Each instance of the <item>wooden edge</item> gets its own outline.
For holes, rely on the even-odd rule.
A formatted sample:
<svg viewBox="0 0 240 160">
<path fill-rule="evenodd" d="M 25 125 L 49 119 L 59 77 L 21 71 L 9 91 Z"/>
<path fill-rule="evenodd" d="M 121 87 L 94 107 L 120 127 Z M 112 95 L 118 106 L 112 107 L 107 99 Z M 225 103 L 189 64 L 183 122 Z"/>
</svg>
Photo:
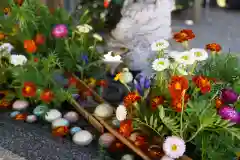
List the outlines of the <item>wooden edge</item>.
<svg viewBox="0 0 240 160">
<path fill-rule="evenodd" d="M 73 106 L 78 112 L 80 114 L 92 125 L 93 125 L 95 129 L 97 129 L 100 133 L 104 133 L 104 126 L 96 119 L 95 119 L 93 115 L 88 112 L 88 111 L 83 108 L 85 107 L 80 106 L 74 99 L 71 103 Z"/>
</svg>

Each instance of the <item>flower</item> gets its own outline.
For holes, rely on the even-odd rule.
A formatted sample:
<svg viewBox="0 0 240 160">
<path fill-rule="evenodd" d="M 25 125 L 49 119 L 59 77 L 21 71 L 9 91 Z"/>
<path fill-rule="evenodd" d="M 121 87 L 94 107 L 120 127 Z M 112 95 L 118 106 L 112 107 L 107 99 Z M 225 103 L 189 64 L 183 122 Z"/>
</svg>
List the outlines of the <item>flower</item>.
<svg viewBox="0 0 240 160">
<path fill-rule="evenodd" d="M 166 156 L 164 156 L 159 160 L 175 160 L 171 158 L 165 155 Z"/>
<path fill-rule="evenodd" d="M 118 76 L 113 79 L 117 80 L 121 81 L 120 82 L 124 84 L 128 84 L 132 82 L 133 80 L 133 76 L 131 72 L 130 73 L 128 68 L 123 68 L 122 72 L 119 73 L 121 74 L 116 75 Z"/>
<path fill-rule="evenodd" d="M 183 111 L 181 110 L 185 110 L 187 103 L 190 97 L 188 94 L 183 93 L 181 96 L 177 97 L 172 99 L 171 103 L 171 107 L 177 112 L 181 112 Z M 184 102 L 182 102 L 182 99 L 184 95 Z M 183 106 L 183 109 L 182 108 Z"/>
<path fill-rule="evenodd" d="M 164 103 L 164 99 L 163 96 L 158 96 L 154 97 L 151 101 L 151 108 L 152 110 L 156 110 L 158 106 L 163 104 Z"/>
<path fill-rule="evenodd" d="M 11 55 L 10 58 L 10 63 L 15 66 L 22 65 L 26 63 L 27 62 L 27 58 L 23 55 Z"/>
<path fill-rule="evenodd" d="M 45 36 L 42 34 L 38 33 L 35 37 L 35 42 L 37 45 L 41 45 L 45 43 Z"/>
<path fill-rule="evenodd" d="M 186 149 L 186 146 L 184 140 L 176 136 L 170 136 L 168 137 L 167 137 L 163 144 L 163 150 L 168 157 L 175 159 L 180 157 L 183 156 L 184 153 Z"/>
<path fill-rule="evenodd" d="M 175 57 L 175 61 L 184 65 L 190 65 L 194 64 L 195 60 L 195 59 L 194 55 L 190 52 L 189 51 L 185 51 L 183 52 L 182 52 L 178 55 Z"/>
<path fill-rule="evenodd" d="M 226 104 L 231 104 L 235 103 L 238 99 L 239 95 L 232 89 L 230 89 L 224 88 L 223 90 L 222 88 L 221 95 L 221 100 Z"/>
<path fill-rule="evenodd" d="M 113 55 L 113 53 L 114 52 L 110 51 L 108 53 L 104 55 L 104 60 L 102 61 L 107 62 L 120 62 L 118 63 L 122 62 L 121 57 L 120 55 Z"/>
<path fill-rule="evenodd" d="M 97 85 L 101 86 L 99 87 L 104 87 L 104 88 L 108 86 L 108 84 L 106 80 L 102 79 L 103 80 L 99 80 L 97 83 Z"/>
<path fill-rule="evenodd" d="M 90 25 L 86 24 L 82 25 L 78 25 L 77 28 L 76 26 L 77 32 L 82 33 L 88 33 L 93 29 Z"/>
<path fill-rule="evenodd" d="M 240 123 L 240 113 L 238 112 L 237 111 L 235 108 L 227 105 L 228 106 L 224 106 L 222 107 L 218 110 L 218 114 L 222 117 L 222 119 L 228 120 L 234 123 Z"/>
<path fill-rule="evenodd" d="M 88 55 L 82 55 L 81 58 L 85 64 L 88 64 L 89 60 Z"/>
<path fill-rule="evenodd" d="M 60 126 L 60 127 L 55 128 L 52 130 L 52 134 L 55 136 L 59 136 L 60 137 L 67 135 L 69 132 L 69 131 L 68 127 L 64 126 Z"/>
<path fill-rule="evenodd" d="M 52 35 L 56 38 L 63 38 L 67 36 L 68 34 L 68 29 L 66 25 L 64 24 L 59 24 L 55 26 L 52 31 Z"/>
<path fill-rule="evenodd" d="M 120 121 L 122 121 L 126 119 L 127 117 L 127 110 L 125 106 L 123 105 L 119 105 L 116 110 L 116 118 Z"/>
<path fill-rule="evenodd" d="M 33 97 L 37 94 L 36 93 L 37 88 L 35 84 L 31 82 L 24 82 L 24 85 L 22 89 L 22 95 L 25 97 Z"/>
<path fill-rule="evenodd" d="M 37 49 L 37 47 L 34 41 L 32 40 L 24 40 L 24 47 L 27 53 L 35 53 Z"/>
<path fill-rule="evenodd" d="M 157 41 L 153 43 L 152 43 L 151 47 L 152 51 L 158 51 L 166 49 L 169 45 L 169 42 L 163 39 L 158 41 Z"/>
<path fill-rule="evenodd" d="M 222 48 L 219 44 L 215 43 L 210 43 L 212 44 L 207 44 L 206 47 L 206 49 L 211 51 L 214 52 L 219 53 L 222 49 Z"/>
<path fill-rule="evenodd" d="M 6 37 L 4 33 L 0 32 L 0 40 L 2 40 Z"/>
<path fill-rule="evenodd" d="M 141 99 L 141 97 L 134 92 L 130 92 L 127 96 L 124 97 L 124 106 L 128 108 L 129 107 L 133 104 Z"/>
<path fill-rule="evenodd" d="M 109 0 L 104 0 L 104 8 L 108 8 L 109 4 Z"/>
<path fill-rule="evenodd" d="M 179 54 L 183 53 L 182 52 L 176 51 L 170 51 L 168 54 L 168 56 L 175 59 L 176 58 L 180 55 Z"/>
<path fill-rule="evenodd" d="M 203 61 L 207 59 L 208 57 L 208 53 L 203 49 L 197 48 L 193 48 L 189 51 L 194 55 L 195 60 L 198 61 Z"/>
<path fill-rule="evenodd" d="M 180 42 L 180 43 L 191 40 L 191 39 L 195 38 L 195 35 L 192 30 L 188 29 L 185 29 L 181 30 L 181 31 L 174 34 L 173 39 L 175 39 L 176 42 Z"/>
<path fill-rule="evenodd" d="M 125 137 L 129 137 L 133 131 L 133 129 L 132 120 L 125 120 L 120 122 L 119 133 Z"/>
<path fill-rule="evenodd" d="M 0 51 L 6 50 L 8 53 L 12 53 L 10 52 L 15 48 L 9 43 L 3 43 L 0 47 Z"/>
<path fill-rule="evenodd" d="M 47 89 L 46 89 L 41 93 L 40 98 L 41 100 L 46 103 L 49 103 L 53 100 L 54 96 L 53 92 L 51 90 Z"/>
<path fill-rule="evenodd" d="M 34 62 L 38 62 L 39 60 L 39 59 L 35 57 L 33 60 Z"/>
<path fill-rule="evenodd" d="M 215 104 L 217 109 L 221 108 L 221 107 L 224 103 L 223 102 L 220 98 L 216 98 L 215 100 Z"/>
<path fill-rule="evenodd" d="M 169 60 L 164 58 L 159 58 L 157 59 L 152 62 L 152 66 L 153 70 L 158 71 L 162 71 L 169 67 L 170 63 L 169 65 Z"/>
<path fill-rule="evenodd" d="M 68 79 L 68 86 L 76 85 L 78 81 L 77 80 L 74 76 L 70 76 Z"/>
<path fill-rule="evenodd" d="M 207 93 L 211 91 L 211 85 L 210 81 L 207 77 L 201 76 L 194 76 L 192 79 L 195 84 L 198 88 L 200 88 L 201 93 L 203 94 Z"/>
<path fill-rule="evenodd" d="M 150 87 L 151 82 L 149 78 L 147 77 L 145 77 L 141 74 L 139 74 L 134 80 L 134 84 L 137 91 L 141 96 L 144 96 L 144 93 L 145 89 L 149 89 Z"/>
<path fill-rule="evenodd" d="M 93 38 L 94 38 L 98 41 L 103 41 L 103 39 L 99 34 L 95 33 L 93 34 Z"/>
<path fill-rule="evenodd" d="M 4 15 L 8 16 L 6 15 L 9 15 L 11 12 L 11 8 L 7 7 L 6 7 L 3 9 Z"/>
<path fill-rule="evenodd" d="M 170 94 L 173 99 L 177 99 L 175 98 L 180 97 L 180 99 L 181 99 L 183 92 L 187 90 L 189 86 L 188 80 L 183 76 L 173 76 L 172 75 L 171 80 L 168 87 Z"/>
<path fill-rule="evenodd" d="M 24 0 L 14 0 L 15 4 L 19 5 L 17 6 L 22 6 L 22 5 L 24 2 Z"/>
</svg>

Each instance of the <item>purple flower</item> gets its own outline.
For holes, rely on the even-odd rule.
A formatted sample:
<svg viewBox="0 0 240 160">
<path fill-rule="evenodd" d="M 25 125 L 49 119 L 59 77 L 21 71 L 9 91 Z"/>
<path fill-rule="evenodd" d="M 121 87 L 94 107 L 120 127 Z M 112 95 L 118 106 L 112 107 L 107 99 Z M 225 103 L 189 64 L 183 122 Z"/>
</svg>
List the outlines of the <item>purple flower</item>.
<svg viewBox="0 0 240 160">
<path fill-rule="evenodd" d="M 52 35 L 56 38 L 63 38 L 67 36 L 68 34 L 68 29 L 66 25 L 64 24 L 59 24 L 55 26 L 52 31 Z"/>
<path fill-rule="evenodd" d="M 151 82 L 149 78 L 145 76 L 144 76 L 141 74 L 139 74 L 134 80 L 134 84 L 136 89 L 141 96 L 145 95 L 144 94 L 145 89 L 149 89 L 150 87 Z"/>
<path fill-rule="evenodd" d="M 81 57 L 85 64 L 88 64 L 89 60 L 87 55 L 82 55 Z"/>
<path fill-rule="evenodd" d="M 232 104 L 236 102 L 238 99 L 239 95 L 235 92 L 233 91 L 235 90 L 224 88 L 226 89 L 222 89 L 221 94 L 221 99 L 224 103 L 228 104 Z"/>
<path fill-rule="evenodd" d="M 237 111 L 234 107 L 228 106 L 224 106 L 220 108 L 218 112 L 218 113 L 223 119 L 228 120 L 234 123 L 240 123 L 240 113 L 238 112 Z"/>
</svg>

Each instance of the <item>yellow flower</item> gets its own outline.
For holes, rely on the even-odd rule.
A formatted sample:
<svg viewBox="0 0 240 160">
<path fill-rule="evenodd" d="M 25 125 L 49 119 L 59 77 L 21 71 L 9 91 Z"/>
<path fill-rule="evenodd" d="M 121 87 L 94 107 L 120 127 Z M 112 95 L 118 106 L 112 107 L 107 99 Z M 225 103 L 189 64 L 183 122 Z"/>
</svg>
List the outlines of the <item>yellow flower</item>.
<svg viewBox="0 0 240 160">
<path fill-rule="evenodd" d="M 116 76 L 114 78 L 115 81 L 118 81 L 120 78 L 120 74 L 122 73 L 120 73 L 116 74 Z"/>
</svg>

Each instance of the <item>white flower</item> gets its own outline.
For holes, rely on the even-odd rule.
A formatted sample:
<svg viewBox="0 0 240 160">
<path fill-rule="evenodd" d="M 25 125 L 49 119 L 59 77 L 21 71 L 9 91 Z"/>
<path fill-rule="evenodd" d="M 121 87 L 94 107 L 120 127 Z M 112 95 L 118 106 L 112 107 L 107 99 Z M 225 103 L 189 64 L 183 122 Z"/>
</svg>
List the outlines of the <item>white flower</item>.
<svg viewBox="0 0 240 160">
<path fill-rule="evenodd" d="M 120 55 L 116 55 L 114 56 L 112 51 L 108 52 L 108 53 L 104 55 L 104 61 L 107 62 L 122 62 L 121 57 Z"/>
<path fill-rule="evenodd" d="M 190 65 L 194 64 L 195 60 L 195 59 L 194 55 L 190 52 L 189 51 L 185 51 L 185 52 L 178 53 L 180 54 L 175 57 L 175 61 L 184 65 Z"/>
<path fill-rule="evenodd" d="M 126 119 L 127 117 L 127 110 L 125 106 L 123 105 L 119 105 L 116 110 L 116 118 L 120 121 L 122 121 Z"/>
<path fill-rule="evenodd" d="M 169 44 L 169 42 L 163 39 L 158 41 L 157 41 L 153 43 L 152 43 L 151 47 L 152 51 L 158 51 L 163 50 L 167 48 L 168 48 Z"/>
<path fill-rule="evenodd" d="M 3 43 L 0 47 L 0 51 L 6 50 L 7 52 L 11 53 L 11 52 L 14 47 L 9 43 Z"/>
<path fill-rule="evenodd" d="M 162 71 L 169 67 L 170 64 L 168 59 L 163 58 L 159 58 L 155 60 L 154 60 L 152 64 L 152 66 L 153 70 L 158 71 Z"/>
<path fill-rule="evenodd" d="M 180 157 L 183 156 L 184 153 L 186 149 L 185 141 L 180 138 L 175 136 L 170 136 L 169 138 L 168 136 L 163 144 L 163 150 L 166 155 L 171 158 L 175 159 Z"/>
<path fill-rule="evenodd" d="M 165 156 L 162 157 L 161 160 L 175 160 L 171 158 L 165 155 Z"/>
<path fill-rule="evenodd" d="M 175 59 L 176 57 L 177 59 L 178 55 L 179 57 L 182 52 L 176 51 L 172 51 L 168 53 L 168 56 Z"/>
<path fill-rule="evenodd" d="M 194 48 L 189 51 L 194 55 L 196 61 L 203 61 L 207 59 L 208 58 L 208 54 L 206 50 L 198 48 Z"/>
<path fill-rule="evenodd" d="M 89 29 L 89 30 L 93 30 L 92 26 L 88 25 L 89 24 L 85 24 L 83 25 Z"/>
<path fill-rule="evenodd" d="M 14 66 L 21 65 L 25 64 L 27 62 L 27 58 L 23 55 L 11 55 L 10 58 L 10 63 L 14 65 Z"/>
<path fill-rule="evenodd" d="M 86 24 L 82 25 L 79 25 L 76 27 L 78 32 L 81 33 L 89 33 L 92 29 L 92 27 Z"/>
<path fill-rule="evenodd" d="M 94 32 L 93 36 L 96 40 L 100 41 L 104 40 L 103 39 L 99 34 L 95 33 Z"/>
</svg>

